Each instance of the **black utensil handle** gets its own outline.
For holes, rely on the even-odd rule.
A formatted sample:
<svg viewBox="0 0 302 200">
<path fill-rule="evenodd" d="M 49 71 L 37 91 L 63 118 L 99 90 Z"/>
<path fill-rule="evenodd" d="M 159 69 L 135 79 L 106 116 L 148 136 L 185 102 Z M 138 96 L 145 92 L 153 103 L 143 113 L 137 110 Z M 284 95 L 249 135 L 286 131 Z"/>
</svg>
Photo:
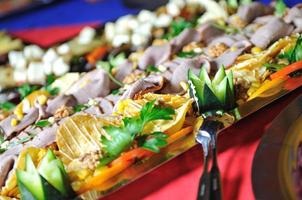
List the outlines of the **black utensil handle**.
<svg viewBox="0 0 302 200">
<path fill-rule="evenodd" d="M 197 200 L 208 200 L 209 198 L 209 179 L 210 177 L 208 172 L 205 173 L 204 172 L 200 178 L 199 182 L 198 191 Z"/>
<path fill-rule="evenodd" d="M 222 200 L 222 194 L 221 181 L 220 172 L 217 164 L 214 160 L 213 165 L 210 171 L 210 187 L 209 192 L 210 200 Z"/>
</svg>

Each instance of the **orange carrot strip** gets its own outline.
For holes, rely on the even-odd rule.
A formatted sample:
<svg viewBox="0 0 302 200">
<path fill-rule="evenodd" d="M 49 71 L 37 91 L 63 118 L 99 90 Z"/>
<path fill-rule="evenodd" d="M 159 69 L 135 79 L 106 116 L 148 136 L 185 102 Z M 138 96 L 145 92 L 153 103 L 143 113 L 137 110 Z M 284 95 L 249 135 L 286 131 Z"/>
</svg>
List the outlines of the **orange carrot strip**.
<svg viewBox="0 0 302 200">
<path fill-rule="evenodd" d="M 90 53 L 86 56 L 87 61 L 91 64 L 95 64 L 97 60 L 105 56 L 106 52 L 107 52 L 107 48 L 105 47 L 99 47 L 95 49 Z"/>
<path fill-rule="evenodd" d="M 287 76 L 291 73 L 296 71 L 302 69 L 302 60 L 291 64 L 284 68 L 270 75 L 270 77 L 272 80 L 278 78 Z"/>
</svg>

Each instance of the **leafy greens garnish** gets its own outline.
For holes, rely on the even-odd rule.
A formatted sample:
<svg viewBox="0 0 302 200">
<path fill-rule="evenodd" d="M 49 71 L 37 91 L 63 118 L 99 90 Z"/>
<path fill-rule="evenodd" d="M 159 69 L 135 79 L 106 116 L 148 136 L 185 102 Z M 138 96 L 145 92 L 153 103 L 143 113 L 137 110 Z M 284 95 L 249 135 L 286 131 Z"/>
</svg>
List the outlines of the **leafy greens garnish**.
<svg viewBox="0 0 302 200">
<path fill-rule="evenodd" d="M 235 27 L 233 27 L 229 25 L 217 23 L 214 23 L 213 26 L 223 31 L 227 34 L 235 34 L 239 32 L 239 29 Z"/>
<path fill-rule="evenodd" d="M 51 85 L 55 80 L 55 76 L 51 74 L 52 75 L 48 75 L 46 79 L 46 85 L 42 88 L 48 92 L 53 96 L 57 95 L 59 91 L 59 88 L 55 87 L 52 87 Z"/>
<path fill-rule="evenodd" d="M 160 151 L 160 148 L 165 147 L 167 145 L 167 141 L 166 140 L 168 136 L 165 133 L 161 132 L 155 132 L 151 134 L 149 140 L 148 138 L 143 141 L 141 145 L 144 148 L 157 153 Z"/>
<path fill-rule="evenodd" d="M 146 70 L 147 73 L 156 72 L 160 72 L 160 70 L 156 67 L 153 65 L 149 65 Z"/>
<path fill-rule="evenodd" d="M 190 51 L 186 52 L 182 51 L 178 53 L 177 56 L 180 57 L 187 58 L 191 58 L 197 55 L 198 54 L 193 51 Z"/>
<path fill-rule="evenodd" d="M 96 67 L 103 69 L 107 72 L 110 79 L 115 83 L 121 87 L 124 85 L 123 83 L 116 79 L 112 73 L 112 69 L 116 67 L 118 65 L 122 63 L 125 59 L 125 54 L 123 53 L 121 53 L 116 56 L 115 57 L 111 56 L 108 57 L 108 61 L 98 61 L 96 65 L 98 66 Z"/>
<path fill-rule="evenodd" d="M 38 90 L 39 87 L 34 85 L 34 86 L 29 85 L 31 84 L 26 83 L 22 85 L 17 89 L 20 95 L 20 98 L 23 99 L 34 91 L 37 90 Z"/>
<path fill-rule="evenodd" d="M 75 112 L 79 112 L 83 110 L 88 108 L 89 106 L 86 104 L 79 104 L 77 105 L 73 108 L 74 113 Z"/>
<path fill-rule="evenodd" d="M 6 111 L 10 111 L 15 108 L 16 105 L 10 102 L 2 102 L 4 103 L 0 103 L 0 109 Z"/>
<path fill-rule="evenodd" d="M 147 123 L 157 120 L 172 120 L 172 115 L 176 114 L 174 110 L 170 108 L 162 108 L 154 105 L 155 100 L 145 104 L 142 108 L 139 116 L 127 118 L 123 118 L 123 124 L 120 126 L 109 126 L 104 128 L 110 138 L 103 136 L 101 138 L 101 142 L 104 146 L 104 152 L 105 156 L 100 160 L 100 165 L 105 165 L 109 163 L 120 155 L 124 151 L 128 149 L 132 144 L 135 138 L 139 137 L 143 148 L 145 148 L 158 153 L 158 148 L 162 147 L 167 143 L 163 140 L 167 137 L 163 135 L 164 133 L 155 132 L 148 136 L 143 135 L 142 132 Z"/>
<path fill-rule="evenodd" d="M 287 7 L 284 1 L 282 0 L 276 0 L 275 7 L 275 15 L 280 17 L 284 16 L 285 12 L 286 12 Z"/>
<path fill-rule="evenodd" d="M 288 60 L 290 64 L 291 63 L 292 63 L 302 60 L 302 36 L 299 36 L 294 47 L 285 52 L 278 55 L 278 59 L 279 58 L 283 59 L 284 58 Z"/>
<path fill-rule="evenodd" d="M 46 79 L 46 83 L 44 87 L 40 87 L 35 85 L 31 86 L 30 84 L 26 83 L 17 88 L 19 95 L 20 93 L 20 98 L 23 99 L 30 94 L 35 91 L 41 88 L 42 89 L 47 91 L 48 92 L 53 96 L 58 94 L 59 90 L 59 88 L 55 87 L 54 88 L 50 85 L 55 81 L 55 76 L 53 75 L 48 75 Z"/>
<path fill-rule="evenodd" d="M 286 66 L 284 65 L 272 63 L 267 63 L 263 65 L 265 66 L 263 67 L 266 67 L 266 69 L 272 72 L 275 72 L 280 70 Z"/>
<path fill-rule="evenodd" d="M 196 20 L 188 21 L 187 21 L 183 18 L 181 18 L 177 20 L 172 22 L 171 25 L 170 31 L 162 37 L 165 39 L 169 40 L 177 36 L 184 30 L 188 28 L 191 28 L 196 26 Z"/>
<path fill-rule="evenodd" d="M 41 120 L 37 122 L 34 124 L 36 127 L 45 127 L 51 125 L 51 123 L 47 120 Z"/>
</svg>

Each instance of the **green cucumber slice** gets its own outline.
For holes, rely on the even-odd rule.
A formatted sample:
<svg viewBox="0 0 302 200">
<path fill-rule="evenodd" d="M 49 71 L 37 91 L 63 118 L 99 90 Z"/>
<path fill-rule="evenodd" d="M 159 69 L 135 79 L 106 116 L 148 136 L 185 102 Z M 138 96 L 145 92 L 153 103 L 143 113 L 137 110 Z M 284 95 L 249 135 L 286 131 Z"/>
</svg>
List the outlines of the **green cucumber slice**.
<svg viewBox="0 0 302 200">
<path fill-rule="evenodd" d="M 49 149 L 46 154 L 43 158 L 38 168 L 38 170 L 42 177 L 51 185 L 57 190 L 61 192 L 66 197 L 70 195 L 72 190 L 68 180 L 67 175 L 62 162 L 60 161 L 62 160 L 57 159 L 54 153 Z"/>
<path fill-rule="evenodd" d="M 31 198 L 28 193 L 31 193 L 32 195 L 35 199 L 44 200 L 45 198 L 45 194 L 44 189 L 41 178 L 35 167 L 35 166 L 30 156 L 27 153 L 25 160 L 25 165 L 26 167 L 25 171 L 17 170 L 16 173 L 17 177 L 18 185 L 20 185 L 20 190 L 22 198 L 27 200 L 27 195 L 30 200 Z M 26 187 L 28 191 L 25 190 Z M 21 192 L 24 191 L 24 193 Z"/>
<path fill-rule="evenodd" d="M 202 67 L 199 74 L 199 78 L 201 82 L 205 82 L 209 87 L 210 85 L 210 87 L 212 90 L 211 85 L 212 85 L 211 82 L 210 78 L 207 72 L 205 67 Z"/>
<path fill-rule="evenodd" d="M 199 113 L 200 113 L 202 105 L 203 98 L 201 94 L 202 94 L 203 88 L 204 87 L 202 83 L 198 77 L 190 70 L 188 70 L 188 80 L 190 92 L 190 96 L 195 100 L 194 106 L 195 106 L 198 112 Z"/>
<path fill-rule="evenodd" d="M 200 111 L 204 112 L 212 110 L 215 110 L 220 109 L 221 105 L 221 104 L 219 100 L 214 93 L 210 87 L 206 84 L 204 84 L 204 88 L 202 93 L 203 99 L 202 106 L 202 110 Z"/>
<path fill-rule="evenodd" d="M 216 73 L 212 81 L 212 83 L 213 87 L 214 87 L 220 83 L 226 76 L 225 70 L 223 66 L 221 67 L 220 67 L 218 71 Z"/>
<path fill-rule="evenodd" d="M 225 77 L 219 84 L 215 85 L 215 93 L 217 97 L 221 103 L 222 107 L 224 107 L 226 103 L 226 97 L 228 81 L 227 77 Z"/>
</svg>

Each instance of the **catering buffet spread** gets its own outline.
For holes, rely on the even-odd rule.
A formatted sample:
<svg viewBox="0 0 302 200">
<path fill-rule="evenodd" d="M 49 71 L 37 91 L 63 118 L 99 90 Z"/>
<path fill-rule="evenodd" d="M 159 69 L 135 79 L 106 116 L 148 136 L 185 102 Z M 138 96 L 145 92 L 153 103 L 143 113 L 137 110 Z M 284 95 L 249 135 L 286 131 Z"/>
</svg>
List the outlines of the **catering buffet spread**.
<svg viewBox="0 0 302 200">
<path fill-rule="evenodd" d="M 276 95 L 281 90 L 290 92 L 302 85 L 302 5 L 297 5 L 288 9 L 282 0 L 269 5 L 247 1 L 223 1 L 219 3 L 211 0 L 172 0 L 167 4 L 152 12 L 143 9 L 137 16 L 127 15 L 96 29 L 89 27 L 84 28 L 77 37 L 47 49 L 43 49 L 35 45 L 26 45 L 3 32 L 0 36 L 1 50 L 0 86 L 1 90 L 0 99 L 0 199 L 71 199 L 75 198 L 94 199 L 104 196 L 190 148 L 195 145 L 194 136 L 203 123 L 204 119 L 212 119 L 222 122 L 226 127 L 236 121 L 241 107 L 256 100 Z"/>
</svg>

